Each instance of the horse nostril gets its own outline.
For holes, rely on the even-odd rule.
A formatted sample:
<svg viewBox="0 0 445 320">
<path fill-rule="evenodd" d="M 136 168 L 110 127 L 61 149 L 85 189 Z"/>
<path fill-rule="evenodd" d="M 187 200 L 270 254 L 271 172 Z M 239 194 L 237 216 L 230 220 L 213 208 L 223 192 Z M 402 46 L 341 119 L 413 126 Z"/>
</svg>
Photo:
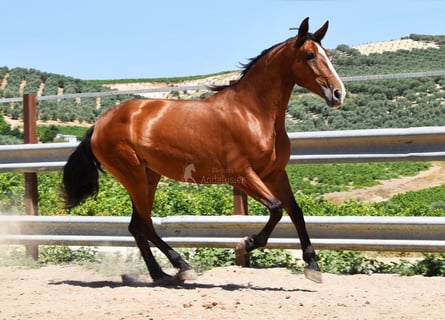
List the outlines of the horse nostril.
<svg viewBox="0 0 445 320">
<path fill-rule="evenodd" d="M 342 97 L 341 91 L 338 89 L 334 89 L 333 94 L 333 96 L 336 101 L 340 101 L 341 99 L 341 95 Z"/>
</svg>

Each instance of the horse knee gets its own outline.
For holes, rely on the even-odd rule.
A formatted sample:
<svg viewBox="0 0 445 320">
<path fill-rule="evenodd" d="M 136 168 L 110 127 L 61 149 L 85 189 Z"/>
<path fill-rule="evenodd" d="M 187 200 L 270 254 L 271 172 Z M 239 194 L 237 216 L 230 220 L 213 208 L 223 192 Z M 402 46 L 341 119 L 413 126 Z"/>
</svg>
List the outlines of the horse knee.
<svg viewBox="0 0 445 320">
<path fill-rule="evenodd" d="M 269 209 L 271 216 L 272 219 L 278 222 L 282 218 L 283 214 L 283 206 L 281 202 L 277 200 L 278 201 L 273 202 Z"/>
</svg>

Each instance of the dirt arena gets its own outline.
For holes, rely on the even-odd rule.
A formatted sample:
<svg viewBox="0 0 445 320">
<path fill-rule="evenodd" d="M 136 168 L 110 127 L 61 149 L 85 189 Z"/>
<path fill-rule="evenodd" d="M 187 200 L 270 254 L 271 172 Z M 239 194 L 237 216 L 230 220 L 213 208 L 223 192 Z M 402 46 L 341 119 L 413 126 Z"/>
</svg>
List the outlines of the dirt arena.
<svg viewBox="0 0 445 320">
<path fill-rule="evenodd" d="M 249 319 L 420 319 L 443 319 L 445 307 L 445 278 L 434 277 L 430 278 L 420 276 L 408 277 L 396 275 L 360 275 L 350 276 L 323 274 L 324 282 L 320 284 L 313 283 L 305 279 L 303 275 L 295 275 L 284 269 L 253 269 L 234 267 L 216 268 L 200 275 L 197 280 L 174 286 L 166 287 L 154 286 L 147 276 L 139 276 L 136 281 L 123 282 L 121 276 L 109 276 L 78 266 L 51 266 L 35 269 L 26 269 L 14 267 L 0 267 L 0 319 L 43 319 L 47 320 L 80 319 Z"/>
</svg>

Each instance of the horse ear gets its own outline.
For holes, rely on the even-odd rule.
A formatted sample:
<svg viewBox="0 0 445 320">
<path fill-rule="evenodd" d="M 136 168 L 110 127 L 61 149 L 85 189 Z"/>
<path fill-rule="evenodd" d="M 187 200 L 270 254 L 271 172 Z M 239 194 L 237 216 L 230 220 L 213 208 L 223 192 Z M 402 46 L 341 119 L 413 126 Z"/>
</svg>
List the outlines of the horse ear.
<svg viewBox="0 0 445 320">
<path fill-rule="evenodd" d="M 327 22 L 319 29 L 314 33 L 315 38 L 319 40 L 320 42 L 323 39 L 328 29 L 329 23 L 329 21 L 325 21 Z"/>
<path fill-rule="evenodd" d="M 298 38 L 302 39 L 301 38 L 307 35 L 309 28 L 309 17 L 306 17 L 301 23 L 299 28 L 298 29 Z"/>
</svg>

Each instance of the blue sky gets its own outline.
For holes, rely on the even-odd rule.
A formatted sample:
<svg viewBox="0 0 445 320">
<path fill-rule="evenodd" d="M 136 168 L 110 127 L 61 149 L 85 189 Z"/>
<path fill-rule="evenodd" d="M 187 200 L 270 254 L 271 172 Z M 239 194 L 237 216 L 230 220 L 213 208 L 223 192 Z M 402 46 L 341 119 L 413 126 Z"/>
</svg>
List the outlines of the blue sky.
<svg viewBox="0 0 445 320">
<path fill-rule="evenodd" d="M 348 0 L 235 0 L 206 1 L 200 0 L 177 1 L 169 0 L 148 1 L 136 0 L 79 0 L 75 1 L 29 0 L 15 0 L 2 4 L 0 66 L 33 68 L 43 71 L 62 74 L 83 79 L 107 79 L 163 77 L 204 74 L 236 69 L 249 58 L 256 56 L 263 50 L 294 35 L 295 31 L 289 31 L 289 27 L 297 27 L 304 17 L 310 16 L 310 28 L 313 32 L 326 21 L 330 20 L 330 28 L 323 43 L 326 48 L 335 48 L 340 44 L 355 45 L 379 41 L 399 39 L 412 33 L 445 35 L 445 0 L 374 0 L 370 1 Z"/>
</svg>

